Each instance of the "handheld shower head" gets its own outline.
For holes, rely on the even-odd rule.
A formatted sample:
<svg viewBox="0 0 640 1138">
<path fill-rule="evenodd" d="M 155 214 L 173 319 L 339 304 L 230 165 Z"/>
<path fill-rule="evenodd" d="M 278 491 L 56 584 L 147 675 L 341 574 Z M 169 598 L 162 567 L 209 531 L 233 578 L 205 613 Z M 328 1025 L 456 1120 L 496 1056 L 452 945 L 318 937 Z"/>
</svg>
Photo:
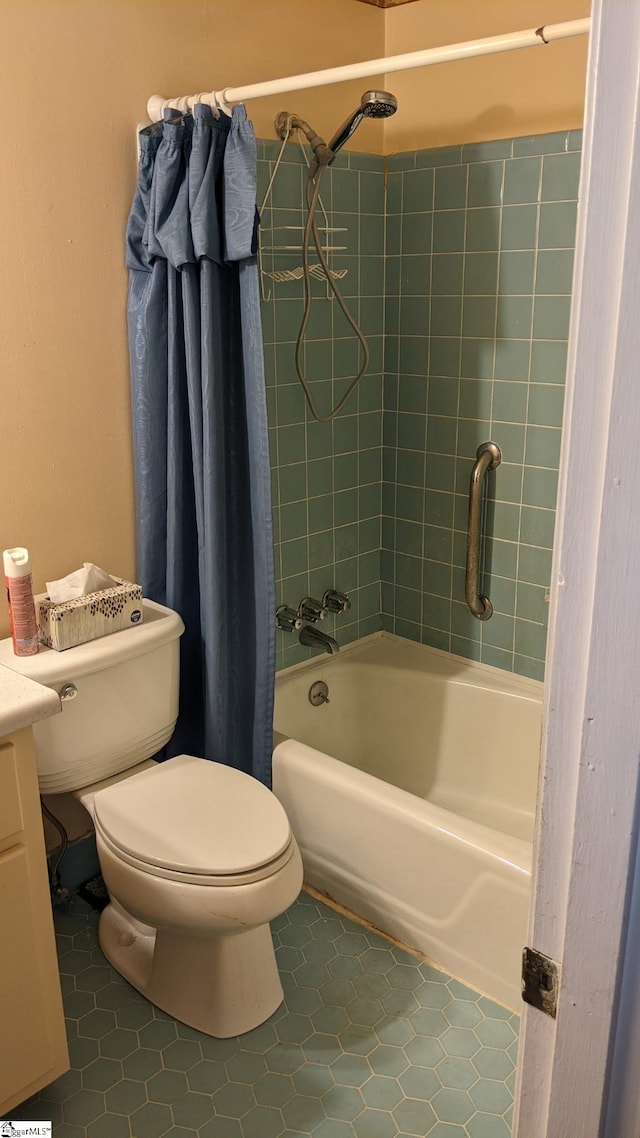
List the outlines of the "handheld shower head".
<svg viewBox="0 0 640 1138">
<path fill-rule="evenodd" d="M 364 93 L 361 99 L 361 108 L 362 112 L 366 117 L 381 118 L 391 117 L 397 110 L 397 99 L 391 93 L 380 91 L 369 91 Z"/>
<path fill-rule="evenodd" d="M 363 94 L 360 105 L 342 125 L 328 144 L 329 148 L 335 156 L 353 134 L 364 117 L 373 118 L 384 118 L 389 117 L 397 111 L 397 100 L 392 94 L 382 91 L 368 91 Z"/>
</svg>

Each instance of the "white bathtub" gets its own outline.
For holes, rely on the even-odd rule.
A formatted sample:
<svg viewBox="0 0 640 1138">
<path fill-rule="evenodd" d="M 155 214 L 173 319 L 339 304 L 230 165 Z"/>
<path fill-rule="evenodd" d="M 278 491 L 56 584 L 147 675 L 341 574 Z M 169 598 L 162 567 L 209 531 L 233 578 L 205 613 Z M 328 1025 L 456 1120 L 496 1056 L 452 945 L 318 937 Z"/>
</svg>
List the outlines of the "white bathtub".
<svg viewBox="0 0 640 1138">
<path fill-rule="evenodd" d="M 515 1010 L 519 1010 L 521 953 L 526 937 L 541 714 L 542 684 L 385 634 L 375 634 L 333 657 L 325 656 L 281 673 L 276 680 L 274 770 L 274 791 L 286 808 L 303 856 L 306 880 L 378 927 L 423 952 L 445 970 Z M 319 679 L 328 683 L 330 703 L 315 707 L 308 700 L 309 686 Z"/>
</svg>

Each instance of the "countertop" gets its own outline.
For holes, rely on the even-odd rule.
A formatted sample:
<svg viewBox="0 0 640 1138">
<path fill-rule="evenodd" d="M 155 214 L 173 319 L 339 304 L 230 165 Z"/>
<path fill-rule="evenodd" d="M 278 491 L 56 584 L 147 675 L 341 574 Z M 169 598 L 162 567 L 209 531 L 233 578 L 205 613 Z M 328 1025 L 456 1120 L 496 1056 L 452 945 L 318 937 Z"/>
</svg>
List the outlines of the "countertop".
<svg viewBox="0 0 640 1138">
<path fill-rule="evenodd" d="M 61 711 L 60 701 L 56 691 L 37 682 L 4 665 L 0 665 L 0 737 L 48 717 Z"/>
</svg>

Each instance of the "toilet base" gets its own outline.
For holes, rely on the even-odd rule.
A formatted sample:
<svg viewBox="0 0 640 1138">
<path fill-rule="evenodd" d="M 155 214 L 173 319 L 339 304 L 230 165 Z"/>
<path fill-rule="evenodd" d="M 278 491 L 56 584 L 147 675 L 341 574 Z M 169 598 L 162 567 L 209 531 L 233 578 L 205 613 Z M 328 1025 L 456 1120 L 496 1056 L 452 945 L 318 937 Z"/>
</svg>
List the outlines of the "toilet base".
<svg viewBox="0 0 640 1138">
<path fill-rule="evenodd" d="M 108 961 L 126 980 L 151 1002 L 178 1020 L 206 1034 L 220 1038 L 226 1038 L 246 1033 L 265 1022 L 279 1006 L 284 998 L 268 923 L 238 935 L 215 938 L 187 937 L 165 929 L 156 930 L 135 920 L 117 901 L 112 901 L 101 914 L 99 925 L 99 942 Z"/>
</svg>

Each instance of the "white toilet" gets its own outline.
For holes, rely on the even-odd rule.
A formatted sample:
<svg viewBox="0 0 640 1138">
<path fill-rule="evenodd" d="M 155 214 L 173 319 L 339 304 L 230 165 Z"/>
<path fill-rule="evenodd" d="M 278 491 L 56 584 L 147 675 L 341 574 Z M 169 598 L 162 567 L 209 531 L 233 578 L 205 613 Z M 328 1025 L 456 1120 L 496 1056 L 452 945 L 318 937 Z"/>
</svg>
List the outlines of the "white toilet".
<svg viewBox="0 0 640 1138">
<path fill-rule="evenodd" d="M 62 652 L 42 648 L 37 657 L 14 657 L 10 641 L 0 641 L 0 662 L 61 693 L 63 712 L 33 726 L 42 794 L 73 792 L 93 817 L 101 868 L 111 901 L 100 917 L 99 936 L 102 949 L 113 966 L 149 1000 L 179 1020 L 213 1036 L 226 1037 L 244 1033 L 264 1022 L 278 1007 L 283 997 L 268 923 L 295 901 L 302 884 L 302 862 L 283 807 L 265 786 L 236 769 L 184 754 L 160 764 L 149 760 L 171 736 L 178 711 L 180 616 L 152 601 L 144 601 L 144 623 Z"/>
</svg>

